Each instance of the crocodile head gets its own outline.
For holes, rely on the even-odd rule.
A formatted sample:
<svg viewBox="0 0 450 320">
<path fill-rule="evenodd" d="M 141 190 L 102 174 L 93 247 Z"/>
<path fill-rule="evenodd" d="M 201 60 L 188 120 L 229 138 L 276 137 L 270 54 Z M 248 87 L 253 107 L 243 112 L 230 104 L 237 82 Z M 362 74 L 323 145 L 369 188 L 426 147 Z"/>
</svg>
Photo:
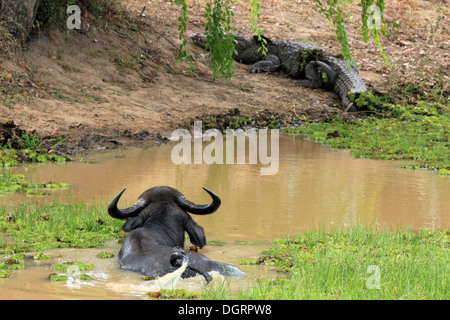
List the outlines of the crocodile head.
<svg viewBox="0 0 450 320">
<path fill-rule="evenodd" d="M 200 33 L 197 32 L 190 35 L 191 40 L 198 46 L 205 49 L 206 47 L 206 36 Z"/>
<path fill-rule="evenodd" d="M 234 38 L 233 43 L 234 44 L 233 59 L 242 63 L 248 64 L 252 64 L 264 58 L 260 49 L 261 45 L 260 41 L 258 41 L 258 37 L 248 37 L 237 34 L 233 34 Z M 194 33 L 190 35 L 191 40 L 198 46 L 206 49 L 207 39 L 206 35 L 199 33 Z"/>
</svg>

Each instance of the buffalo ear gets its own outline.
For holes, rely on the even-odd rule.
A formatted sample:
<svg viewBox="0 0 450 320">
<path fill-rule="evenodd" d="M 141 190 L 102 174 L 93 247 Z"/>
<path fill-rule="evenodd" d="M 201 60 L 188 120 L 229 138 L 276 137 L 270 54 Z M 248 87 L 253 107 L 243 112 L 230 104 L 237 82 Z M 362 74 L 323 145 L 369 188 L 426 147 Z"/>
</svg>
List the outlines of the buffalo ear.
<svg viewBox="0 0 450 320">
<path fill-rule="evenodd" d="M 143 220 L 138 216 L 136 217 L 128 218 L 125 224 L 123 225 L 122 230 L 126 232 L 130 232 L 130 231 L 135 229 L 141 227 L 143 223 Z"/>
<path fill-rule="evenodd" d="M 206 246 L 206 238 L 203 227 L 202 227 L 195 222 L 190 216 L 185 226 L 185 229 L 189 236 L 191 243 L 196 246 L 200 248 L 202 248 L 205 244 Z"/>
</svg>

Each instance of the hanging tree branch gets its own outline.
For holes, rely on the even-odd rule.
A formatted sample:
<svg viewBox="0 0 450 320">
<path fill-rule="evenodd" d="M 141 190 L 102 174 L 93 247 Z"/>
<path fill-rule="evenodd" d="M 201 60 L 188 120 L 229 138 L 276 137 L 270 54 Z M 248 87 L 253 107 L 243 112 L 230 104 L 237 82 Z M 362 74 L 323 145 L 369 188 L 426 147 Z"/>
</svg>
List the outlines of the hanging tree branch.
<svg viewBox="0 0 450 320">
<path fill-rule="evenodd" d="M 385 7 L 384 0 L 361 0 L 362 10 L 361 21 L 362 19 L 362 34 L 365 42 L 369 42 L 369 32 L 372 36 L 374 41 L 378 47 L 381 54 L 385 61 L 389 64 L 380 40 L 380 32 L 384 34 L 385 33 L 383 12 Z M 344 60 L 351 60 L 350 48 L 349 47 L 345 22 L 348 15 L 347 5 L 354 2 L 353 0 L 326 0 L 326 7 L 322 0 L 315 0 L 316 4 L 320 11 L 336 28 L 337 39 L 340 43 L 342 47 L 342 52 Z"/>
<path fill-rule="evenodd" d="M 204 16 L 206 20 L 205 31 L 207 38 L 207 48 L 210 52 L 212 68 L 214 72 L 214 78 L 224 77 L 226 81 L 231 78 L 234 74 L 232 54 L 234 50 L 233 39 L 235 38 L 229 34 L 234 31 L 232 4 L 237 0 L 208 0 L 205 10 Z M 319 10 L 328 20 L 332 22 L 336 29 L 336 36 L 342 47 L 342 55 L 345 60 L 351 60 L 350 48 L 349 46 L 346 26 L 346 22 L 349 12 L 347 6 L 355 1 L 353 0 L 314 0 Z M 361 21 L 362 19 L 362 30 L 363 38 L 367 43 L 370 39 L 369 34 L 371 35 L 385 61 L 389 64 L 380 40 L 380 32 L 385 34 L 383 13 L 385 6 L 384 0 L 361 0 L 362 10 Z M 186 30 L 186 25 L 189 19 L 187 11 L 187 0 L 174 0 L 181 7 L 181 11 L 179 19 L 180 23 L 179 31 L 181 40 L 179 60 L 187 59 L 190 63 L 192 69 L 192 64 L 187 47 L 187 42 L 183 35 Z M 250 15 L 249 28 L 258 38 L 261 42 L 261 49 L 265 55 L 268 49 L 265 46 L 266 42 L 263 37 L 263 31 L 258 25 L 258 21 L 260 17 L 261 0 L 249 0 L 251 9 Z"/>
</svg>

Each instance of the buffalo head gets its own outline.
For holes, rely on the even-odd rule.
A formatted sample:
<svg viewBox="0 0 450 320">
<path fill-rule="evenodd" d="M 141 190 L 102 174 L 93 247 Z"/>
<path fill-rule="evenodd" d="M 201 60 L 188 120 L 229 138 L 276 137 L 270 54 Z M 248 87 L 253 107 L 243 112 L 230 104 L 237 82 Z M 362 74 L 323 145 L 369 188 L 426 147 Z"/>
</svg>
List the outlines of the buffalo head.
<svg viewBox="0 0 450 320">
<path fill-rule="evenodd" d="M 175 270 L 182 265 L 181 261 L 188 262 L 187 267 L 182 276 L 187 277 L 203 274 L 209 283 L 210 277 L 207 272 L 216 271 L 227 276 L 240 275 L 241 271 L 234 267 L 226 264 L 214 261 L 199 253 L 190 253 L 183 249 L 185 231 L 189 235 L 191 243 L 201 248 L 207 243 L 203 228 L 196 223 L 188 213 L 204 215 L 214 213 L 220 206 L 221 200 L 215 193 L 207 189 L 203 188 L 212 198 L 212 203 L 205 205 L 199 205 L 187 200 L 178 190 L 165 186 L 150 188 L 142 194 L 135 204 L 125 209 L 118 209 L 117 204 L 125 189 L 115 196 L 109 205 L 108 212 L 112 218 L 127 220 L 121 229 L 130 233 L 125 239 L 119 254 L 119 262 L 122 268 L 140 272 L 151 277 L 160 277 Z"/>
</svg>

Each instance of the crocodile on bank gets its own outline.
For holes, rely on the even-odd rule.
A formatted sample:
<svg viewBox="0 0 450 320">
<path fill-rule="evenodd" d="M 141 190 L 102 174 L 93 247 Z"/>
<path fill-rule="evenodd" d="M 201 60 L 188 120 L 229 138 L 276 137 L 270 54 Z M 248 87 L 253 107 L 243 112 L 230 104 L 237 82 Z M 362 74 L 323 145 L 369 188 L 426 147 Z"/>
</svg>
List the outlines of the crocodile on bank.
<svg viewBox="0 0 450 320">
<path fill-rule="evenodd" d="M 346 110 L 352 111 L 356 111 L 349 98 L 349 94 L 353 94 L 357 95 L 361 92 L 365 92 L 367 89 L 363 80 L 359 74 L 357 67 L 351 63 L 349 68 L 348 63 L 332 55 L 325 50 L 319 47 L 309 43 L 283 40 L 272 40 L 265 38 L 267 51 L 266 55 L 262 55 L 261 44 L 257 36 L 251 37 L 247 37 L 239 35 L 234 35 L 235 52 L 233 54 L 233 59 L 241 63 L 248 64 L 252 64 L 248 71 L 252 73 L 282 71 L 292 77 L 298 79 L 297 84 L 307 88 L 322 88 L 336 92 L 340 99 L 342 104 Z M 199 33 L 193 33 L 191 38 L 195 44 L 206 49 L 206 36 Z"/>
</svg>

